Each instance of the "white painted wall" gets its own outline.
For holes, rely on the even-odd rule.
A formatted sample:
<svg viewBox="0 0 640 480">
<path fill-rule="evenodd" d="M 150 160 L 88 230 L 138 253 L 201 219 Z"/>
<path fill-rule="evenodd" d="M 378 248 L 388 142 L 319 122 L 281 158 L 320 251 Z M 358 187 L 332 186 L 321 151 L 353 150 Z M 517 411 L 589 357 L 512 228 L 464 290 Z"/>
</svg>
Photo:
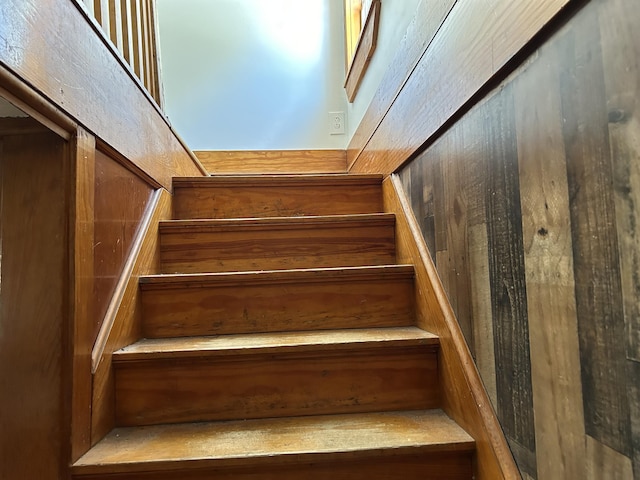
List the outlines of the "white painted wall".
<svg viewBox="0 0 640 480">
<path fill-rule="evenodd" d="M 405 35 L 408 25 L 414 17 L 418 6 L 421 0 L 381 0 L 381 10 L 377 46 L 353 103 L 349 105 L 348 110 L 349 120 L 348 124 L 349 138 L 350 139 L 361 121 L 391 61 L 396 54 L 401 40 Z"/>
<path fill-rule="evenodd" d="M 345 148 L 350 137 L 346 135 L 328 135 L 328 111 L 346 111 L 348 106 L 344 90 L 344 23 L 343 0 L 157 0 L 162 66 L 166 111 L 172 124 L 193 150 L 220 149 L 300 149 Z"/>
</svg>

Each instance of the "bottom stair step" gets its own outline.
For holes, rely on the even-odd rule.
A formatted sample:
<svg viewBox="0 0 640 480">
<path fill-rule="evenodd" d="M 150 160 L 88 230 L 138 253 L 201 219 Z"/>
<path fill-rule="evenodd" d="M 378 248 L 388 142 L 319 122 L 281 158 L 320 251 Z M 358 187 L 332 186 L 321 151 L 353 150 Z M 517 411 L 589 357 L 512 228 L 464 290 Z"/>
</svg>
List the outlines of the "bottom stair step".
<svg viewBox="0 0 640 480">
<path fill-rule="evenodd" d="M 73 478 L 92 479 L 124 479 L 193 480 L 214 478 L 219 479 L 303 479 L 308 480 L 333 479 L 471 479 L 474 440 L 440 410 L 318 416 L 205 423 L 199 423 L 120 428 L 114 430 L 73 465 Z"/>
</svg>

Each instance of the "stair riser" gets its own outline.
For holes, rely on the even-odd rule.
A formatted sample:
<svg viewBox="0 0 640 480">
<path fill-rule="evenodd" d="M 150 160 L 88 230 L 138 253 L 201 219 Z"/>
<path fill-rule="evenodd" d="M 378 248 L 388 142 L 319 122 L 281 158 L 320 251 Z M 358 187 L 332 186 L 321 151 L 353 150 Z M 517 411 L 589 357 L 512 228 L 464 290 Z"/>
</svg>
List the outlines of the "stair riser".
<svg viewBox="0 0 640 480">
<path fill-rule="evenodd" d="M 177 360 L 136 361 L 116 363 L 116 423 L 122 426 L 213 420 L 222 420 L 397 410 L 404 409 L 435 408 L 439 406 L 439 393 L 436 348 L 427 346 L 410 347 L 345 349 L 345 351 L 301 354 L 294 351 L 277 355 L 245 355 L 199 359 L 195 361 Z"/>
<path fill-rule="evenodd" d="M 322 185 L 276 186 L 272 187 L 266 186 L 247 185 L 228 187 L 223 186 L 209 187 L 174 188 L 174 219 L 239 218 L 280 217 L 374 213 L 382 212 L 381 185 L 368 185 L 356 187 L 352 185 Z"/>
<path fill-rule="evenodd" d="M 161 230 L 161 261 L 163 273 L 197 273 L 331 267 L 372 265 L 395 263 L 394 227 L 392 222 L 376 222 L 372 225 L 343 226 L 339 228 L 333 228 L 329 225 L 319 225 L 312 229 L 304 228 L 294 228 L 267 230 L 250 228 L 230 231 L 202 231 L 198 232 Z"/>
<path fill-rule="evenodd" d="M 210 480 L 270 480 L 387 480 L 400 478 L 404 480 L 470 480 L 472 476 L 472 453 L 468 451 L 459 452 L 427 453 L 420 455 L 402 455 L 373 457 L 367 460 L 351 461 L 323 461 L 322 455 L 316 455 L 312 458 L 307 457 L 307 461 L 290 465 L 250 465 L 251 460 L 247 460 L 248 466 L 241 468 L 214 469 L 215 467 L 206 469 L 129 473 L 110 475 L 93 475 L 73 477 L 88 480 Z"/>
<path fill-rule="evenodd" d="M 404 326 L 411 325 L 414 320 L 413 297 L 413 278 L 409 276 L 397 278 L 328 282 L 320 282 L 240 285 L 202 287 L 164 288 L 154 289 L 145 285 L 142 292 L 143 318 L 143 337 L 150 338 L 265 332 Z"/>
</svg>

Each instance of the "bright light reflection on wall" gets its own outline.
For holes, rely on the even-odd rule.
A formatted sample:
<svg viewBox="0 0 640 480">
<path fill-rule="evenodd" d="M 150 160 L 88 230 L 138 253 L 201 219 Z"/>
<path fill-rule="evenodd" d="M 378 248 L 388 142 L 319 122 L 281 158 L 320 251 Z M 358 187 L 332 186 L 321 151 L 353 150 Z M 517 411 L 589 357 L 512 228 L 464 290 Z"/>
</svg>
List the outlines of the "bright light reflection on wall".
<svg viewBox="0 0 640 480">
<path fill-rule="evenodd" d="M 259 26 L 266 42 L 270 43 L 273 49 L 297 64 L 298 68 L 306 64 L 311 65 L 318 61 L 322 50 L 324 17 L 322 0 L 262 0 L 254 1 L 248 0 L 247 7 L 255 9 L 256 17 L 260 19 Z"/>
</svg>

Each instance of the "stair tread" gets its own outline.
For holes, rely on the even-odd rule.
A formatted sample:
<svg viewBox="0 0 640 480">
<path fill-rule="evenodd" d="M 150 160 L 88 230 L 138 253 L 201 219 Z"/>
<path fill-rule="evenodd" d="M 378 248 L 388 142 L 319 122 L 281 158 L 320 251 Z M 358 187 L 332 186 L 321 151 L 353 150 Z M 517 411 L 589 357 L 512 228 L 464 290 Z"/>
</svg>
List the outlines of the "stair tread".
<svg viewBox="0 0 640 480">
<path fill-rule="evenodd" d="M 240 218 L 198 219 L 164 220 L 160 222 L 160 231 L 187 229 L 192 232 L 215 229 L 216 230 L 228 230 L 248 228 L 257 229 L 263 228 L 267 229 L 290 228 L 314 228 L 319 225 L 330 224 L 333 228 L 341 225 L 350 226 L 361 223 L 393 223 L 396 215 L 387 213 L 369 213 L 367 214 L 324 215 L 312 216 L 272 217 Z"/>
<path fill-rule="evenodd" d="M 385 328 L 350 329 L 291 332 L 257 333 L 230 335 L 144 339 L 114 352 L 114 362 L 133 361 L 145 359 L 162 359 L 211 356 L 267 353 L 276 351 L 280 353 L 293 350 L 311 350 L 315 351 L 326 350 L 335 351 L 342 348 L 377 346 L 393 347 L 398 346 L 437 346 L 439 342 L 438 336 L 415 327 L 391 327 Z"/>
<path fill-rule="evenodd" d="M 162 274 L 141 276 L 139 280 L 143 289 L 158 287 L 165 285 L 170 287 L 189 286 L 203 286 L 225 284 L 241 282 L 246 283 L 281 283 L 335 280 L 342 278 L 352 279 L 366 277 L 378 278 L 393 276 L 410 277 L 414 275 L 413 265 L 394 265 L 357 266 L 353 267 L 337 267 L 297 269 L 226 272 L 180 274 Z"/>
<path fill-rule="evenodd" d="M 169 469 L 172 462 L 182 462 L 181 467 L 201 468 L 208 465 L 233 466 L 252 461 L 273 461 L 275 456 L 279 456 L 278 461 L 292 461 L 313 455 L 363 457 L 370 455 L 395 455 L 410 452 L 470 452 L 474 447 L 474 441 L 468 434 L 440 410 L 350 414 L 218 422 L 181 424 L 120 428 L 114 430 L 75 463 L 73 469 L 75 474 L 145 471 L 162 466 Z"/>
<path fill-rule="evenodd" d="M 330 174 L 236 174 L 216 175 L 200 177 L 173 177 L 173 187 L 197 187 L 242 185 L 251 184 L 258 185 L 262 184 L 269 187 L 287 185 L 302 185 L 309 184 L 322 185 L 351 184 L 355 185 L 376 184 L 381 184 L 383 176 L 378 174 L 353 174 L 334 173 Z"/>
</svg>

